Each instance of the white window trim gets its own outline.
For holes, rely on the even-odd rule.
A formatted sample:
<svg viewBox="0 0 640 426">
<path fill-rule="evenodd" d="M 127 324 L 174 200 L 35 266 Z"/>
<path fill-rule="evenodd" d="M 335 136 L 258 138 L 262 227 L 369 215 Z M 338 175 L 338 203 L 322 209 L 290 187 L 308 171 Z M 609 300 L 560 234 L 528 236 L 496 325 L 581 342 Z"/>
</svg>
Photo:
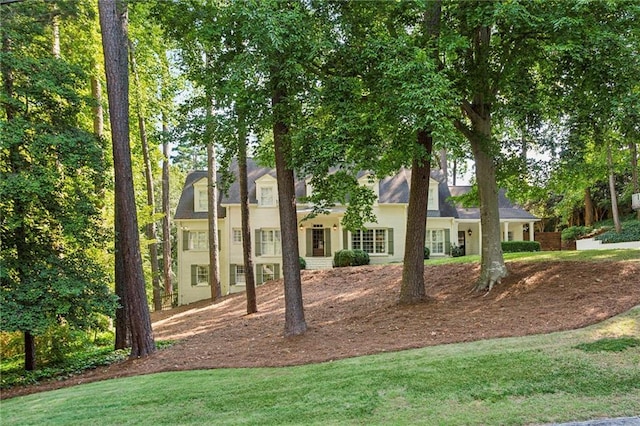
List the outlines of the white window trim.
<svg viewBox="0 0 640 426">
<path fill-rule="evenodd" d="M 431 255 L 445 255 L 447 252 L 447 247 L 445 247 L 446 242 L 445 237 L 445 229 L 426 229 L 427 236 L 425 241 L 425 245 L 429 248 Z M 441 239 L 432 240 L 431 237 L 435 231 L 440 237 L 441 235 L 442 251 L 434 250 L 434 244 L 439 244 Z"/>
<path fill-rule="evenodd" d="M 194 185 L 194 212 L 204 212 L 208 211 L 208 199 L 207 186 L 202 184 Z"/>
<path fill-rule="evenodd" d="M 246 282 L 246 275 L 244 271 L 244 265 L 236 264 L 234 273 L 235 275 L 235 285 L 239 285 L 244 286 Z M 243 272 L 241 274 L 237 271 L 241 268 Z M 239 279 L 239 276 L 242 276 L 242 280 Z"/>
<path fill-rule="evenodd" d="M 280 229 L 272 228 L 264 228 L 260 230 L 260 255 L 263 257 L 280 257 L 282 254 L 281 246 L 282 242 L 282 237 Z M 271 234 L 273 238 L 272 237 L 272 241 L 265 241 L 265 234 Z M 265 250 L 265 247 L 268 247 L 274 250 Z M 277 234 L 278 238 L 275 238 Z"/>
<path fill-rule="evenodd" d="M 232 243 L 238 245 L 238 244 L 242 244 L 242 229 L 240 228 L 232 228 Z M 239 238 L 235 238 L 238 237 L 239 235 Z"/>
<path fill-rule="evenodd" d="M 278 199 L 277 188 L 275 184 L 261 184 L 256 186 L 256 195 L 258 206 L 263 207 L 276 207 L 278 204 Z M 270 190 L 272 194 L 271 201 L 270 203 L 264 203 L 263 200 L 263 193 L 262 195 L 263 190 Z"/>
<path fill-rule="evenodd" d="M 200 275 L 201 270 L 206 270 L 206 280 L 204 281 L 199 281 L 197 278 L 194 287 L 200 287 L 209 286 L 209 270 L 208 265 L 195 265 L 196 267 L 196 278 L 200 277 L 201 273 Z"/>
<path fill-rule="evenodd" d="M 374 252 L 366 252 L 371 256 L 388 256 L 389 250 L 389 236 L 387 228 L 368 228 L 370 229 L 354 231 L 360 235 L 359 241 L 360 249 L 364 250 L 364 243 L 362 239 L 363 232 L 373 231 L 373 241 L 372 241 Z M 376 237 L 379 232 L 384 232 L 384 242 L 385 248 L 384 252 L 376 252 Z M 351 236 L 351 241 L 350 248 L 354 249 L 354 234 L 352 231 Z"/>
<path fill-rule="evenodd" d="M 188 233 L 189 242 L 188 240 L 188 251 L 207 251 L 209 247 L 208 246 L 208 231 L 204 230 L 190 230 Z M 203 241 L 204 247 L 196 247 L 196 242 L 201 240 L 197 236 L 199 235 L 204 235 L 204 239 Z"/>
</svg>

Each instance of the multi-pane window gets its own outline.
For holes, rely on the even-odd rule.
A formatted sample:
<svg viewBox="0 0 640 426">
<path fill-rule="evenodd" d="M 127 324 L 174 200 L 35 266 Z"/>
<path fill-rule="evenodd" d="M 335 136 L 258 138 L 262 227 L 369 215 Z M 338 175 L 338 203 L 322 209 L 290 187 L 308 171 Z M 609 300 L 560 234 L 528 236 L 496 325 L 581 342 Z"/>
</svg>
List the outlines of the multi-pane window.
<svg viewBox="0 0 640 426">
<path fill-rule="evenodd" d="M 200 212 L 204 211 L 208 211 L 208 200 L 207 189 L 208 188 L 205 187 L 201 188 L 197 188 L 196 190 L 195 207 L 195 211 L 199 211 Z"/>
<path fill-rule="evenodd" d="M 262 282 L 266 282 L 272 280 L 277 279 L 275 265 L 271 264 L 263 264 L 259 266 L 262 268 Z"/>
<path fill-rule="evenodd" d="M 430 229 L 426 231 L 426 245 L 430 250 L 431 254 L 445 254 L 445 237 L 443 229 Z"/>
<path fill-rule="evenodd" d="M 437 197 L 438 191 L 437 187 L 430 187 L 428 194 L 428 210 L 438 210 L 438 201 Z"/>
<path fill-rule="evenodd" d="M 371 254 L 387 254 L 387 229 L 370 229 L 357 231 L 352 233 L 352 249 L 359 249 Z"/>
<path fill-rule="evenodd" d="M 192 265 L 192 276 L 191 285 L 209 285 L 209 269 L 208 265 Z"/>
<path fill-rule="evenodd" d="M 241 244 L 242 242 L 242 233 L 240 228 L 236 228 L 232 229 L 232 242 L 235 244 Z"/>
<path fill-rule="evenodd" d="M 262 206 L 275 206 L 275 192 L 273 186 L 265 186 L 260 188 L 260 193 L 259 204 Z"/>
<path fill-rule="evenodd" d="M 188 250 L 208 250 L 208 231 L 188 231 Z"/>
<path fill-rule="evenodd" d="M 270 229 L 262 229 L 260 233 L 261 247 L 261 255 L 266 256 L 281 255 L 281 235 L 280 230 Z"/>
<path fill-rule="evenodd" d="M 237 284 L 241 284 L 245 283 L 245 272 L 244 265 L 235 265 L 235 283 Z"/>
</svg>

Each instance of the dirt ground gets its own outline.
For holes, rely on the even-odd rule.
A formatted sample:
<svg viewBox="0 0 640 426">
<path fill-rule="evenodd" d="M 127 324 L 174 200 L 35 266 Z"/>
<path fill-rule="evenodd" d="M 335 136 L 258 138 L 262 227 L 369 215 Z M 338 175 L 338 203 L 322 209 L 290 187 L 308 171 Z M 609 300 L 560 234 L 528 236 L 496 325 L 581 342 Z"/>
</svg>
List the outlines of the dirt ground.
<svg viewBox="0 0 640 426">
<path fill-rule="evenodd" d="M 328 271 L 302 271 L 304 310 L 308 331 L 302 336 L 283 338 L 284 316 L 283 281 L 267 283 L 257 289 L 258 313 L 247 315 L 245 293 L 230 296 L 215 304 L 207 301 L 152 314 L 155 340 L 176 340 L 174 345 L 143 359 L 132 360 L 90 371 L 63 381 L 54 381 L 32 386 L 11 389 L 1 394 L 5 398 L 106 379 L 166 371 L 236 367 L 285 366 L 326 361 L 369 354 L 457 342 L 465 342 L 491 338 L 537 334 L 578 328 L 604 320 L 640 304 L 640 261 L 587 263 L 569 262 L 508 263 L 509 276 L 487 294 L 471 291 L 479 273 L 479 266 L 470 264 L 427 266 L 425 273 L 429 301 L 415 306 L 399 306 L 398 302 L 402 265 L 341 268 Z"/>
</svg>

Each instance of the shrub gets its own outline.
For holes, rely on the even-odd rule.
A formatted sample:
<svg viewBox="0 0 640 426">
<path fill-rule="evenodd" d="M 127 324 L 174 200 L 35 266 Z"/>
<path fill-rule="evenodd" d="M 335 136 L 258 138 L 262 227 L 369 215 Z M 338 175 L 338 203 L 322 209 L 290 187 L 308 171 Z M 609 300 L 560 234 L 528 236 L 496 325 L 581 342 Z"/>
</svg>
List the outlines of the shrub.
<svg viewBox="0 0 640 426">
<path fill-rule="evenodd" d="M 424 250 L 424 259 L 429 259 L 430 257 L 430 251 L 429 247 L 426 247 L 425 245 Z"/>
<path fill-rule="evenodd" d="M 362 250 L 356 249 L 357 250 L 353 250 L 354 254 L 354 266 L 368 265 L 370 262 L 370 257 L 368 253 Z"/>
<path fill-rule="evenodd" d="M 346 249 L 344 250 L 340 250 L 335 253 L 333 263 L 334 267 L 357 266 L 364 265 L 368 265 L 370 261 L 370 258 L 368 254 L 362 250 L 350 250 Z"/>
<path fill-rule="evenodd" d="M 299 259 L 300 269 L 302 270 L 306 269 L 306 262 L 304 258 L 303 257 L 299 257 Z"/>
<path fill-rule="evenodd" d="M 589 234 L 593 229 L 592 227 L 582 226 L 572 226 L 565 229 L 561 231 L 561 239 L 564 241 L 569 241 L 578 239 L 583 236 Z"/>
<path fill-rule="evenodd" d="M 340 250 L 335 252 L 333 261 L 334 267 L 341 267 L 352 266 L 354 262 L 355 256 L 353 250 L 349 250 L 345 249 L 346 250 Z"/>
<path fill-rule="evenodd" d="M 501 243 L 503 252 L 507 253 L 512 252 L 525 252 L 540 251 L 540 243 L 536 241 L 505 241 Z"/>
<path fill-rule="evenodd" d="M 640 221 L 634 220 L 623 223 L 622 230 L 619 234 L 614 230 L 608 231 L 594 238 L 603 242 L 601 243 L 617 243 L 635 241 L 640 241 Z"/>
<path fill-rule="evenodd" d="M 459 257 L 464 256 L 465 252 L 463 247 L 460 247 L 452 244 L 450 248 L 450 253 L 452 257 Z"/>
</svg>

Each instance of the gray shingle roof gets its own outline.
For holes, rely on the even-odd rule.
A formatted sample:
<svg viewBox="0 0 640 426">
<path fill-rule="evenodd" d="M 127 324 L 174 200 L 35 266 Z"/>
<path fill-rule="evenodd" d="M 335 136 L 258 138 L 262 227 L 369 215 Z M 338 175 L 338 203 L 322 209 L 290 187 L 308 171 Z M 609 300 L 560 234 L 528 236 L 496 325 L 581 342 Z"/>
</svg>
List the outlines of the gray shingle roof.
<svg viewBox="0 0 640 426">
<path fill-rule="evenodd" d="M 450 197 L 464 194 L 470 191 L 471 186 L 447 186 L 445 177 L 440 170 L 433 170 L 430 177 L 438 182 L 439 210 L 428 210 L 427 217 L 450 217 L 464 219 L 480 219 L 480 213 L 478 208 L 463 208 L 459 206 L 455 206 Z M 396 175 L 382 179 L 379 186 L 379 204 L 406 204 L 409 200 L 409 184 L 411 177 L 411 170 L 403 169 Z M 195 171 L 188 174 L 186 178 L 182 193 L 176 210 L 175 219 L 207 219 L 207 212 L 194 212 L 194 183 L 207 178 L 207 171 Z M 257 204 L 256 191 L 256 180 L 266 175 L 276 178 L 275 169 L 260 166 L 253 160 L 249 158 L 247 166 L 248 171 L 249 203 Z M 501 190 L 499 196 L 499 203 L 500 219 L 538 220 L 537 218 L 520 207 L 513 204 L 507 199 L 505 191 Z M 218 218 L 226 217 L 226 211 L 220 204 L 240 204 L 240 198 L 239 183 L 236 179 L 231 185 L 227 193 L 219 196 Z M 296 197 L 300 198 L 306 195 L 306 182 L 302 179 L 296 179 L 295 186 Z M 231 166 L 231 175 L 238 176 L 237 162 L 234 161 Z"/>
<path fill-rule="evenodd" d="M 500 219 L 512 219 L 526 221 L 534 221 L 539 219 L 527 211 L 520 206 L 512 202 L 507 198 L 505 189 L 500 189 L 498 195 L 498 203 Z M 480 209 L 477 207 L 471 207 L 467 208 L 457 205 L 457 209 L 460 219 L 480 219 Z M 459 196 L 464 195 L 470 192 L 472 187 L 470 186 L 454 186 L 450 187 L 451 196 Z"/>
</svg>

